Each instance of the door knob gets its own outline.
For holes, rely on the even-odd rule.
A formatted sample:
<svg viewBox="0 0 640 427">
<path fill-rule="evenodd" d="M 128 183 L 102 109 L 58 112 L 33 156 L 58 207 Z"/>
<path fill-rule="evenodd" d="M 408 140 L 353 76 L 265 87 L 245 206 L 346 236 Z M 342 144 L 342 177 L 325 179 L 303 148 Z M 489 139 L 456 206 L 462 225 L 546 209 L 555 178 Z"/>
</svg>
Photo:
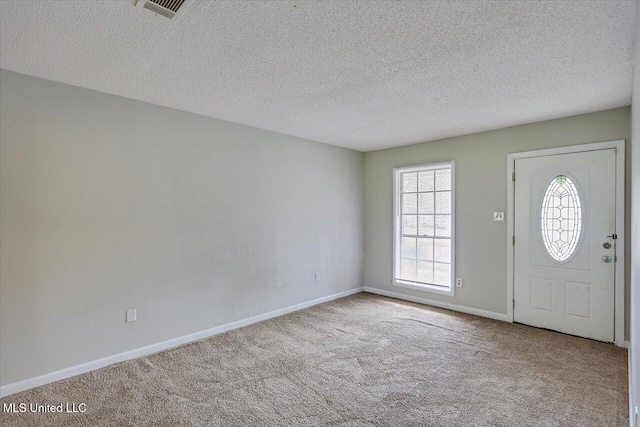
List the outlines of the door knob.
<svg viewBox="0 0 640 427">
<path fill-rule="evenodd" d="M 612 261 L 612 257 L 610 256 L 603 256 L 602 259 L 605 263 L 610 263 Z"/>
</svg>

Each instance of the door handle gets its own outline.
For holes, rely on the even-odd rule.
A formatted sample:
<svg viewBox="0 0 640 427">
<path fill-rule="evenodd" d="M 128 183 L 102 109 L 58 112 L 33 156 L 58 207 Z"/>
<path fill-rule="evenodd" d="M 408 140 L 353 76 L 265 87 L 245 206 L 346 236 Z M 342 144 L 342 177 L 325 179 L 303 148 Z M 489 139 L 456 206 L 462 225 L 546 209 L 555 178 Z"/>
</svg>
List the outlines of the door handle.
<svg viewBox="0 0 640 427">
<path fill-rule="evenodd" d="M 603 256 L 602 259 L 605 263 L 609 263 L 612 262 L 612 257 L 610 256 Z"/>
</svg>

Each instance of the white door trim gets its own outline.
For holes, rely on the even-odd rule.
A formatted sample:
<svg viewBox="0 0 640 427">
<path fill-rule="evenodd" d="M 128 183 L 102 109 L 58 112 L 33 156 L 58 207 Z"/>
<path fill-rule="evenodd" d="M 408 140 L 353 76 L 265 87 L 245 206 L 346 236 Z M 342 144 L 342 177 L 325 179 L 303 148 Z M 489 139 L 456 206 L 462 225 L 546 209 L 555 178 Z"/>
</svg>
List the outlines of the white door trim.
<svg viewBox="0 0 640 427">
<path fill-rule="evenodd" d="M 625 140 L 603 142 L 577 145 L 517 153 L 511 153 L 507 155 L 507 187 L 508 191 L 507 200 L 507 320 L 513 323 L 514 317 L 513 303 L 514 299 L 514 248 L 513 244 L 514 232 L 514 215 L 515 187 L 513 179 L 513 175 L 516 159 L 528 158 L 609 149 L 616 149 L 616 214 L 615 227 L 617 236 L 616 247 L 617 262 L 615 268 L 615 303 L 614 334 L 616 346 L 625 347 L 625 303 L 624 296 L 625 258 L 625 226 L 624 222 L 625 206 Z"/>
</svg>

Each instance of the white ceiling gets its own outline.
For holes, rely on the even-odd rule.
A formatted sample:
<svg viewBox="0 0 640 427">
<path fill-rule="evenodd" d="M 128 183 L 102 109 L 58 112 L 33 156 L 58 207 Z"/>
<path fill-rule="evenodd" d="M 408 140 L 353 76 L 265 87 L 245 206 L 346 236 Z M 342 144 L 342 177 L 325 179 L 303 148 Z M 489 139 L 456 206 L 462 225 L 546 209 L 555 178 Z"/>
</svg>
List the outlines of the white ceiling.
<svg viewBox="0 0 640 427">
<path fill-rule="evenodd" d="M 134 0 L 118 1 L 1 1 L 0 6 L 0 64 L 2 68 L 113 94 L 362 151 L 409 144 L 519 124 L 630 105 L 635 7 L 634 1 L 554 1 L 463 2 L 357 1 L 194 1 L 176 22 L 133 6 Z"/>
</svg>

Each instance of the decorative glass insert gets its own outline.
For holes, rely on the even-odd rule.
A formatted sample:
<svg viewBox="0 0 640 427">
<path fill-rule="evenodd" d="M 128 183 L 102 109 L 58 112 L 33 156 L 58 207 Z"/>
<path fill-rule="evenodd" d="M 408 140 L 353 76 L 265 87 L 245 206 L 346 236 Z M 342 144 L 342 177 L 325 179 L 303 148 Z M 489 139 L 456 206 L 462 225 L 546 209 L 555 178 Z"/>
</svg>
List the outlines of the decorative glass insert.
<svg viewBox="0 0 640 427">
<path fill-rule="evenodd" d="M 541 232 L 545 247 L 551 257 L 555 260 L 561 262 L 566 260 L 574 253 L 577 248 L 581 233 L 583 216 L 582 211 L 582 204 L 576 187 L 570 178 L 564 175 L 559 175 L 552 180 L 546 190 L 543 198 L 541 212 Z"/>
<path fill-rule="evenodd" d="M 399 252 L 396 256 L 396 279 L 450 289 L 452 285 L 452 253 L 451 249 L 452 229 L 452 164 L 441 164 L 437 166 L 414 167 L 409 171 L 399 173 L 398 215 L 397 239 Z"/>
</svg>

